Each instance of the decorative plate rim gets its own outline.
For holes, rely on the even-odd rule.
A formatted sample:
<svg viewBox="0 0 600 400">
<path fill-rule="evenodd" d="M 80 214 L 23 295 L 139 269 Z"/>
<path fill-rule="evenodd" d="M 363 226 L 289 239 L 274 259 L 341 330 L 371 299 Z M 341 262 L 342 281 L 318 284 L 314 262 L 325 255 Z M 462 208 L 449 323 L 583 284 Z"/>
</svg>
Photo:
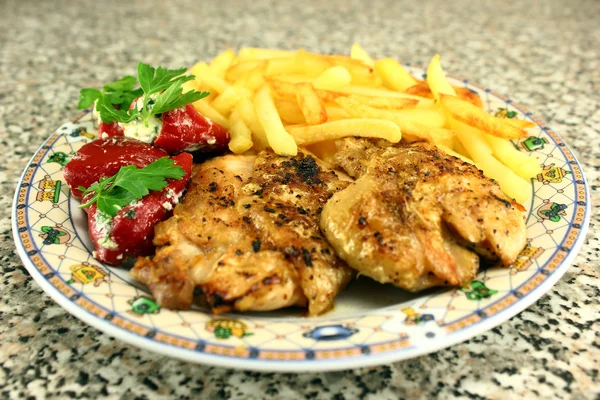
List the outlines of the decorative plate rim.
<svg viewBox="0 0 600 400">
<path fill-rule="evenodd" d="M 183 360 L 229 368 L 276 372 L 309 372 L 339 370 L 380 365 L 433 352 L 456 344 L 494 327 L 514 316 L 535 302 L 559 280 L 575 259 L 584 241 L 591 217 L 589 188 L 580 164 L 567 144 L 542 121 L 522 106 L 490 89 L 454 75 L 448 74 L 453 80 L 468 84 L 509 104 L 531 120 L 552 139 L 568 164 L 572 173 L 578 172 L 581 179 L 572 178 L 575 189 L 575 209 L 569 227 L 554 253 L 543 266 L 553 268 L 549 271 L 540 269 L 510 294 L 484 307 L 488 309 L 512 295 L 512 303 L 491 315 L 460 325 L 443 336 L 443 340 L 432 340 L 429 345 L 411 346 L 403 338 L 392 342 L 377 353 L 361 353 L 361 345 L 355 344 L 355 352 L 344 357 L 291 359 L 280 359 L 277 354 L 286 352 L 282 350 L 266 350 L 273 354 L 273 358 L 261 359 L 239 355 L 233 347 L 223 346 L 222 355 L 209 352 L 204 348 L 185 347 L 177 341 L 177 334 L 168 334 L 174 338 L 161 340 L 153 336 L 142 336 L 130 327 L 120 326 L 109 320 L 101 317 L 77 303 L 79 295 L 74 300 L 58 289 L 56 285 L 65 285 L 61 277 L 56 284 L 50 281 L 51 277 L 45 276 L 38 267 L 48 264 L 43 257 L 34 260 L 40 249 L 34 245 L 35 252 L 29 255 L 19 231 L 19 200 L 22 194 L 24 181 L 28 173 L 33 177 L 37 167 L 30 171 L 37 157 L 41 158 L 51 149 L 47 144 L 57 137 L 57 131 L 50 135 L 36 151 L 25 168 L 18 182 L 13 200 L 11 213 L 13 234 L 17 251 L 28 271 L 45 292 L 67 311 L 86 323 L 129 344 Z M 541 274 L 545 276 L 527 294 L 517 297 L 514 293 Z M 583 211 L 582 223 L 576 228 L 572 226 L 579 209 Z M 584 190 L 584 205 L 577 201 L 578 188 Z M 79 120 L 90 112 L 86 110 L 74 117 L 71 122 Z M 478 310 L 454 322 L 453 325 L 473 316 Z M 569 238 L 572 242 L 569 247 L 563 246 Z M 323 350 L 333 352 L 348 349 Z M 30 226 L 26 221 L 25 226 L 29 232 Z M 420 71 L 425 71 L 419 67 L 412 67 Z"/>
</svg>

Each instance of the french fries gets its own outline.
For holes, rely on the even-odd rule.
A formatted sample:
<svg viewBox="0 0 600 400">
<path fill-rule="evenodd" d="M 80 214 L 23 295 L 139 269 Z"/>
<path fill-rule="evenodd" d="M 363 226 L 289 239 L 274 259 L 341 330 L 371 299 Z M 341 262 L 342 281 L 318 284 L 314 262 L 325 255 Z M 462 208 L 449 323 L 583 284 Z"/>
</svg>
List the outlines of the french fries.
<svg viewBox="0 0 600 400">
<path fill-rule="evenodd" d="M 370 66 L 371 68 L 374 64 L 374 61 L 358 43 L 354 43 L 351 48 L 350 58 L 361 61 L 366 65 Z"/>
<path fill-rule="evenodd" d="M 212 107 L 217 110 L 220 114 L 224 115 L 228 115 L 235 106 L 244 98 L 249 98 L 252 96 L 252 92 L 250 90 L 233 86 L 229 86 L 228 88 L 224 90 L 221 94 L 216 97 L 212 103 Z"/>
<path fill-rule="evenodd" d="M 527 180 L 541 172 L 538 161 L 517 150 L 509 140 L 526 136 L 526 129 L 536 126 L 533 122 L 493 116 L 484 111 L 481 99 L 477 93 L 465 87 L 452 86 L 444 74 L 439 55 L 433 57 L 428 67 L 426 81 L 420 81 L 392 58 L 374 60 L 356 42 L 351 48 L 350 57 L 339 55 L 321 55 L 302 50 L 292 51 L 245 47 L 236 53 L 230 49 L 220 53 L 209 63 L 199 62 L 189 70 L 197 78 L 182 85 L 185 92 L 193 89 L 212 93 L 192 105 L 205 116 L 229 129 L 231 135 L 230 150 L 237 154 L 269 148 L 280 155 L 296 155 L 300 146 L 308 146 L 308 150 L 322 159 L 333 160 L 336 152 L 335 140 L 350 136 L 384 139 L 394 143 L 402 139 L 409 142 L 426 141 L 433 143 L 442 151 L 483 169 L 486 175 L 497 180 L 505 193 L 521 202 L 525 201 L 529 192 Z"/>
<path fill-rule="evenodd" d="M 257 118 L 266 133 L 266 137 L 269 145 L 277 154 L 289 156 L 295 156 L 298 152 L 297 145 L 292 136 L 287 133 L 280 118 L 268 87 L 264 85 L 256 94 L 254 98 L 254 104 Z"/>
<path fill-rule="evenodd" d="M 200 84 L 204 84 L 211 88 L 219 93 L 223 93 L 230 85 L 223 79 L 210 69 L 208 65 L 204 62 L 199 62 L 190 69 L 196 80 Z"/>
<path fill-rule="evenodd" d="M 250 129 L 241 118 L 238 111 L 234 109 L 229 119 L 230 123 L 229 132 L 230 130 L 231 139 L 228 146 L 231 151 L 236 154 L 242 154 L 247 151 L 253 146 L 252 133 Z"/>
<path fill-rule="evenodd" d="M 491 115 L 471 104 L 454 96 L 441 93 L 439 96 L 440 102 L 448 113 L 455 119 L 482 130 L 483 131 L 504 139 L 514 139 L 526 136 L 526 132 L 522 129 L 516 127 L 507 122 L 503 119 L 495 117 Z"/>
<path fill-rule="evenodd" d="M 391 89 L 402 92 L 417 83 L 417 80 L 395 60 L 390 58 L 387 58 L 376 61 L 374 64 L 374 68 L 378 75 L 382 77 L 384 84 Z"/>
<path fill-rule="evenodd" d="M 235 62 L 236 56 L 232 49 L 229 49 L 223 52 L 222 52 L 215 57 L 212 61 L 209 66 L 212 72 L 219 77 L 223 79 L 226 73 L 230 66 Z"/>
<path fill-rule="evenodd" d="M 314 125 L 321 124 L 327 121 L 327 115 L 325 106 L 317 94 L 311 83 L 300 83 L 295 85 L 297 89 L 296 98 L 298 104 L 305 118 L 306 122 L 310 125 Z"/>
<path fill-rule="evenodd" d="M 353 94 L 346 97 L 360 102 L 364 104 L 375 108 L 388 109 L 401 109 L 415 107 L 419 102 L 419 100 L 406 98 L 380 97 L 373 97 Z"/>
<path fill-rule="evenodd" d="M 397 143 L 401 138 L 400 130 L 397 125 L 392 122 L 379 119 L 348 119 L 328 122 L 318 125 L 308 126 L 288 127 L 287 130 L 294 138 L 299 145 L 305 145 L 330 140 L 339 139 L 344 137 L 355 136 L 367 137 L 385 139 L 393 143 Z"/>
<path fill-rule="evenodd" d="M 340 87 L 350 84 L 352 80 L 352 76 L 348 70 L 343 66 L 339 65 L 337 66 L 331 67 L 326 70 L 316 78 L 313 82 L 314 87 L 320 89 L 327 89 L 334 90 Z"/>
<path fill-rule="evenodd" d="M 428 67 L 427 72 L 427 83 L 435 99 L 439 100 L 441 94 L 456 96 L 456 92 L 453 88 L 448 82 L 442 69 L 440 56 L 437 53 L 432 59 Z"/>
<path fill-rule="evenodd" d="M 293 124 L 303 124 L 307 122 L 302 111 L 296 102 L 294 101 L 278 99 L 274 99 L 274 103 L 280 116 L 283 121 Z"/>
</svg>

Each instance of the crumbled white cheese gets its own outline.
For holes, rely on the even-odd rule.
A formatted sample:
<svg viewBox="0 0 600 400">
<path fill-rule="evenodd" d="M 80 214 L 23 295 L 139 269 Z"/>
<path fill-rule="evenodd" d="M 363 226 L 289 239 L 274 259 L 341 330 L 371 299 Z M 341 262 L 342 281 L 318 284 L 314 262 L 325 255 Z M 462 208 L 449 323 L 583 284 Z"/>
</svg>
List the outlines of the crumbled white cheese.
<svg viewBox="0 0 600 400">
<path fill-rule="evenodd" d="M 96 215 L 96 222 L 95 226 L 101 238 L 98 242 L 99 245 L 107 249 L 114 249 L 119 246 L 109 237 L 112 231 L 112 218 L 108 215 L 102 212 L 98 211 Z"/>
<path fill-rule="evenodd" d="M 168 201 L 165 201 L 162 205 L 164 209 L 165 209 L 169 211 L 173 209 L 173 208 L 172 204 Z"/>
<path fill-rule="evenodd" d="M 125 136 L 129 137 L 148 143 L 152 143 L 162 129 L 162 119 L 157 118 L 152 114 L 148 120 L 148 125 L 147 127 L 143 121 L 136 119 L 128 123 L 119 123 L 123 130 Z M 140 111 L 143 109 L 143 98 L 139 98 L 135 103 L 135 107 Z M 157 96 L 149 96 L 152 99 Z"/>
</svg>

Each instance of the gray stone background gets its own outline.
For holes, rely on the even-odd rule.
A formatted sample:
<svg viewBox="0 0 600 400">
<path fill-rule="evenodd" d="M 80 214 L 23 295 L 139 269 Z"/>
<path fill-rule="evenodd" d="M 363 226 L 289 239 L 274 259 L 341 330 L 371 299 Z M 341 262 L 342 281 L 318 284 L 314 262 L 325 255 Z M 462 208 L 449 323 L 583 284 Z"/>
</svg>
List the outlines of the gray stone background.
<svg viewBox="0 0 600 400">
<path fill-rule="evenodd" d="M 600 0 L 502 1 L 279 1 L 275 0 L 231 1 L 98 1 L 94 2 L 2 0 L 0 4 L 0 143 L 3 160 L 0 167 L 0 398 L 204 398 L 259 399 L 263 398 L 370 399 L 423 398 L 598 398 L 600 392 L 598 380 L 599 340 L 600 250 L 598 224 L 600 153 Z M 563 137 L 579 157 L 592 190 L 593 214 L 590 231 L 579 255 L 565 276 L 536 304 L 500 326 L 459 345 L 429 355 L 375 368 L 315 374 L 266 374 L 234 371 L 186 363 L 139 350 L 83 324 L 55 304 L 30 278 L 15 251 L 10 226 L 10 206 L 18 178 L 33 152 L 54 129 L 75 115 L 79 88 L 99 85 L 133 72 L 138 61 L 177 67 L 214 57 L 221 49 L 254 46 L 346 53 L 354 41 L 360 42 L 374 57 L 393 56 L 404 62 L 425 65 L 436 51 L 443 55 L 445 69 L 506 94 L 542 118 Z"/>
</svg>

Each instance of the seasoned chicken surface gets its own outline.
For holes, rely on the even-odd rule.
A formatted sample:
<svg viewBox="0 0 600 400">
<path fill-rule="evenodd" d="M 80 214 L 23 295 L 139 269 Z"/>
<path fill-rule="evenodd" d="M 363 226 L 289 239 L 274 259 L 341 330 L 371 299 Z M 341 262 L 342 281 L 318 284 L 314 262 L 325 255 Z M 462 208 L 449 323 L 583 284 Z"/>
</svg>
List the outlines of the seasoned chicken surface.
<svg viewBox="0 0 600 400">
<path fill-rule="evenodd" d="M 292 306 L 308 307 L 308 315 L 318 315 L 332 308 L 335 295 L 346 286 L 354 272 L 335 253 L 320 231 L 319 220 L 322 207 L 332 195 L 349 185 L 333 172 L 318 165 L 313 157 L 300 154 L 295 157 L 280 157 L 269 151 L 263 151 L 256 157 L 227 155 L 207 161 L 195 167 L 190 188 L 183 203 L 175 207 L 174 217 L 156 226 L 154 243 L 158 246 L 155 257 L 139 259 L 131 273 L 135 278 L 147 284 L 160 305 L 172 308 L 187 308 L 191 305 L 195 288 L 199 287 L 215 312 L 234 310 L 272 310 Z"/>
<path fill-rule="evenodd" d="M 334 195 L 324 207 L 321 218 L 321 228 L 328 240 L 342 259 L 359 272 L 383 283 L 391 283 L 408 291 L 416 291 L 435 286 L 468 284 L 475 276 L 479 267 L 479 255 L 491 259 L 499 259 L 505 266 L 513 262 L 526 243 L 526 230 L 522 214 L 505 196 L 496 183 L 487 178 L 473 166 L 439 151 L 433 146 L 421 143 L 382 148 L 370 140 L 347 138 L 338 142 L 337 164 L 358 180 L 344 190 Z"/>
</svg>

